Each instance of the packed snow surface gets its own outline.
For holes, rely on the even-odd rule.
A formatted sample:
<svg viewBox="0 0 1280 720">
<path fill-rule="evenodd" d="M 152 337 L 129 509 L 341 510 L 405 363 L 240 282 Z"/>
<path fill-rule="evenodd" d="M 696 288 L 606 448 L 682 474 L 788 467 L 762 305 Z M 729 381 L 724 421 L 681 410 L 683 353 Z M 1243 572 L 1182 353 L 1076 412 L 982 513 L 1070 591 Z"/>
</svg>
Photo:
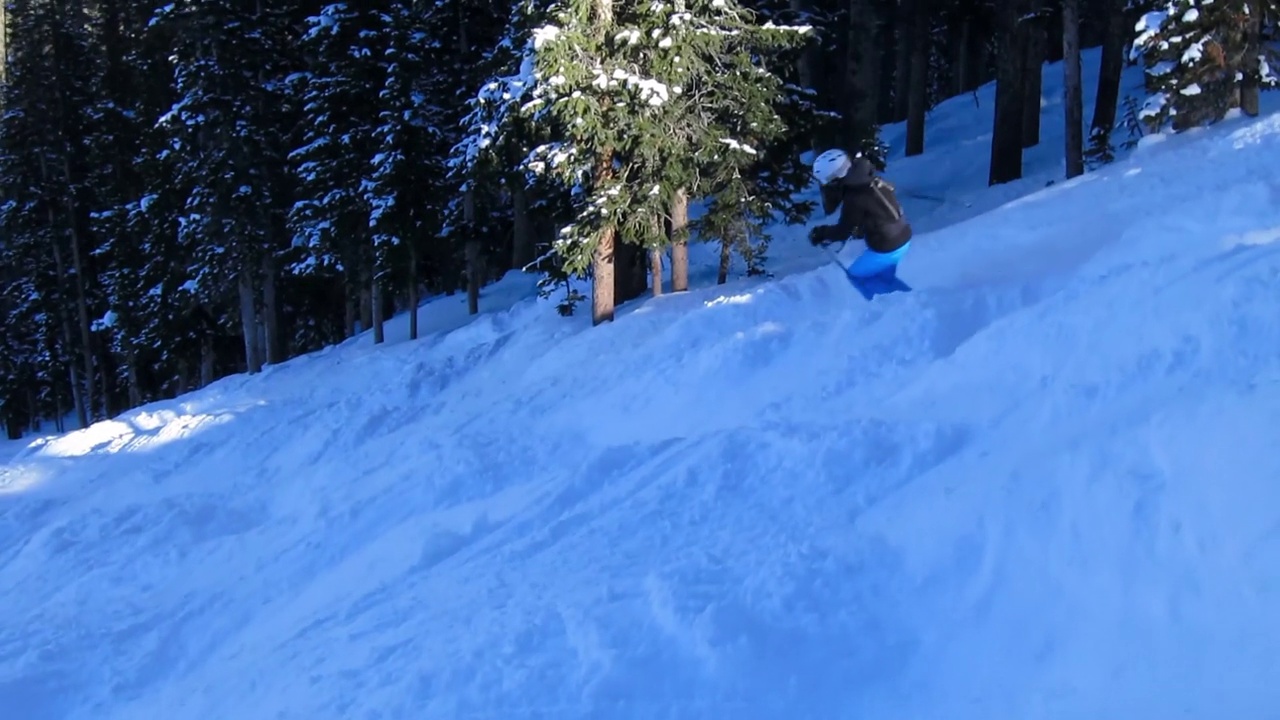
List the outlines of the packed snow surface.
<svg viewBox="0 0 1280 720">
<path fill-rule="evenodd" d="M 4 720 L 671 719 L 1266 718 L 1280 701 L 1280 169 L 1280 114 L 1233 118 L 1210 130 L 1149 139 L 1118 163 L 1069 182 L 1061 179 L 1060 67 L 1047 67 L 1043 145 L 1029 151 L 1027 180 L 985 190 L 991 90 L 953 99 L 931 115 L 925 156 L 901 158 L 901 127 L 886 130 L 895 150 L 889 173 L 908 198 L 919 233 L 901 274 L 917 290 L 865 302 L 797 227 L 773 244 L 777 277 L 741 279 L 628 305 L 610 326 L 562 318 L 518 276 L 486 291 L 484 315 L 468 318 L 458 298 L 440 298 L 421 309 L 428 337 L 373 346 L 368 337 L 61 436 L 0 450 L 0 615 L 0 715 Z"/>
</svg>

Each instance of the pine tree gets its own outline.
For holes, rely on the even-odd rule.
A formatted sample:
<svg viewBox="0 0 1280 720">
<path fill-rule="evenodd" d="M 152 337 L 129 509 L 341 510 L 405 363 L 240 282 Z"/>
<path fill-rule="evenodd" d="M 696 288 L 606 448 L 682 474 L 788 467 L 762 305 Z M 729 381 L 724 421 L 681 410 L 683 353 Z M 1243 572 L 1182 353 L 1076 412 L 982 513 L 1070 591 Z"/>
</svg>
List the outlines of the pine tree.
<svg viewBox="0 0 1280 720">
<path fill-rule="evenodd" d="M 289 226 L 296 243 L 308 250 L 306 258 L 292 267 L 294 273 L 307 273 L 340 282 L 345 291 L 348 336 L 371 327 L 376 261 L 370 226 L 371 208 L 359 184 L 375 152 L 374 130 L 377 123 L 385 39 L 377 3 L 355 5 L 336 1 L 325 6 L 318 15 L 308 19 L 309 28 L 299 42 L 306 69 L 290 76 L 288 86 L 302 112 L 300 146 L 290 154 L 298 185 L 297 199 L 289 214 Z"/>
<path fill-rule="evenodd" d="M 171 24 L 178 42 L 174 51 L 174 79 L 177 101 L 161 120 L 174 155 L 172 182 L 187 192 L 178 221 L 178 241 L 189 248 L 198 302 L 216 305 L 236 300 L 244 345 L 244 367 L 251 373 L 280 358 L 279 310 L 275 293 L 277 255 L 286 247 L 284 216 L 288 205 L 284 175 L 287 138 L 282 129 L 292 126 L 283 80 L 290 67 L 287 43 L 290 18 L 282 9 L 247 0 L 184 0 L 161 7 L 156 22 Z"/>
<path fill-rule="evenodd" d="M 1199 0 L 1166 0 L 1159 9 L 1145 14 L 1139 23 L 1133 51 L 1143 55 L 1148 96 L 1141 115 L 1150 130 L 1158 130 L 1171 120 L 1175 132 L 1217 121 L 1240 104 L 1241 83 L 1248 68 L 1258 67 L 1261 49 L 1248 38 L 1251 19 L 1261 8 L 1245 0 L 1220 0 L 1212 3 Z M 1258 79 L 1270 87 L 1275 83 Z"/>
<path fill-rule="evenodd" d="M 40 316 L 51 319 L 57 335 L 46 339 L 50 348 L 50 378 L 69 383 L 77 418 L 82 425 L 107 412 L 106 373 L 101 363 L 91 321 L 102 307 L 94 266 L 95 243 L 88 226 L 92 195 L 86 164 L 91 122 L 89 110 L 94 104 L 95 75 L 83 69 L 97 67 L 91 59 L 88 19 L 79 6 L 68 1 L 46 2 L 19 0 L 10 4 L 8 19 L 13 43 L 8 47 L 3 124 L 0 128 L 0 176 L 6 184 L 6 200 L 0 211 L 0 227 L 23 274 L 35 280 L 32 288 Z"/>
<path fill-rule="evenodd" d="M 431 269 L 425 278 L 432 290 L 455 287 L 445 276 L 453 264 L 441 242 L 425 243 L 424 238 L 438 236 L 443 224 L 445 198 L 451 192 L 445 182 L 448 147 L 441 127 L 449 120 L 438 99 L 430 95 L 427 81 L 433 68 L 447 68 L 452 64 L 441 40 L 428 34 L 423 17 L 406 4 L 393 3 L 379 18 L 383 41 L 377 59 L 381 84 L 376 89 L 378 114 L 372 129 L 374 152 L 366 167 L 360 193 L 369 210 L 368 222 L 375 251 L 386 257 L 378 266 L 386 269 L 390 264 L 400 268 L 410 315 L 410 338 L 417 338 L 417 313 L 419 286 L 424 281 L 422 259 L 425 251 Z"/>
<path fill-rule="evenodd" d="M 607 0 L 577 1 L 527 7 L 519 19 L 526 32 L 520 72 L 488 83 L 472 125 L 476 131 L 464 150 L 470 158 L 512 139 L 517 117 L 527 118 L 549 140 L 534 148 L 524 165 L 538 175 L 556 179 L 574 191 L 574 218 L 559 234 L 554 250 L 564 274 L 593 277 L 593 323 L 612 320 L 615 302 L 615 255 L 621 242 L 655 251 L 670 241 L 661 221 L 679 194 L 716 196 L 736 220 L 714 227 L 744 239 L 748 234 L 741 226 L 761 211 L 743 205 L 757 187 L 753 172 L 763 147 L 783 133 L 777 108 L 783 101 L 782 83 L 761 64 L 761 57 L 793 44 L 794 29 L 753 25 L 751 16 L 736 3 L 720 0 L 616 6 Z"/>
</svg>

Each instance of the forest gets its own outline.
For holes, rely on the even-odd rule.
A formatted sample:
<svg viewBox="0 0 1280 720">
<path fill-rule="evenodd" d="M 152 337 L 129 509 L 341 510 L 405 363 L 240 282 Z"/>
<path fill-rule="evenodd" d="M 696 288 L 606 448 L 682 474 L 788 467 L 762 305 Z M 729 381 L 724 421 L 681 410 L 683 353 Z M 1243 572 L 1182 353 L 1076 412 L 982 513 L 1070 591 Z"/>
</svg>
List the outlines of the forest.
<svg viewBox="0 0 1280 720">
<path fill-rule="evenodd" d="M 879 126 L 906 121 L 908 155 L 924 154 L 929 110 L 939 102 L 996 82 L 989 174 L 992 185 L 1020 178 L 1023 151 L 1038 143 L 1043 63 L 1065 61 L 1066 177 L 1098 168 L 1143 134 L 1212 124 L 1234 109 L 1257 115 L 1259 93 L 1276 86 L 1278 0 L 365 0 L 355 3 L 308 0 L 6 0 L 0 90 L 0 411 L 9 438 L 73 421 L 78 428 L 158 399 L 175 397 L 234 373 L 251 373 L 368 331 L 380 343 L 385 320 L 439 294 L 465 294 L 471 313 L 480 311 L 482 288 L 511 271 L 535 273 L 562 315 L 589 312 L 594 325 L 612 320 L 616 307 L 646 295 L 688 290 L 688 243 L 718 243 L 723 283 L 735 259 L 751 274 L 767 273 L 771 226 L 806 222 L 815 209 L 792 198 L 811 183 L 806 157 L 831 146 L 864 153 L 885 169 Z M 1102 48 L 1095 113 L 1082 117 L 1080 49 Z M 1120 97 L 1121 72 L 1134 63 L 1145 69 L 1146 97 Z M 590 280 L 590 298 L 580 294 L 570 279 Z"/>
</svg>

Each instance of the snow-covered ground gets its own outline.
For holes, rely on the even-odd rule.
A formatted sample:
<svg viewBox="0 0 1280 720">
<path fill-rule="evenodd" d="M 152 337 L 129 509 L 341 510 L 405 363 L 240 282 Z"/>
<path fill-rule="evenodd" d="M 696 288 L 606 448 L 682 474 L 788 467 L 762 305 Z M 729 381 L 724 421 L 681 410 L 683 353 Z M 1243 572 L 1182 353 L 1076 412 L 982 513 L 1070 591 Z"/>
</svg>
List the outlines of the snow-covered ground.
<svg viewBox="0 0 1280 720">
<path fill-rule="evenodd" d="M 864 302 L 796 227 L 774 245 L 776 275 L 630 304 L 615 323 L 590 330 L 588 317 L 562 319 L 515 277 L 487 293 L 513 302 L 463 324 L 452 297 L 421 310 L 433 333 L 418 342 L 350 343 L 29 447 L 0 468 L 0 717 L 29 720 L 413 718 L 417 720 L 867 718 L 1268 718 L 1280 695 L 1280 351 L 1280 107 L 1267 95 L 1264 116 L 1146 143 L 1122 163 L 1043 190 L 1060 172 L 1059 66 L 1046 68 L 1044 137 L 1022 182 L 985 190 L 991 90 L 950 101 L 931 116 L 926 155 L 890 164 L 898 185 L 946 201 L 911 201 L 920 234 L 901 274 L 917 291 Z M 900 156 L 901 127 L 885 131 Z"/>
</svg>

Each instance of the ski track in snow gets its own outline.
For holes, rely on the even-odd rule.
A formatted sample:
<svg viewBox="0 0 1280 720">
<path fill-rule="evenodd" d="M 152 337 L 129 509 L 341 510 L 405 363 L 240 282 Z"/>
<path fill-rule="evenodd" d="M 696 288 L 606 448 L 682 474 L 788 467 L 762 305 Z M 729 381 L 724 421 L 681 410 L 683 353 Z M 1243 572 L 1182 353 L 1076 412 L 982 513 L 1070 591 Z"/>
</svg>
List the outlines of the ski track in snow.
<svg viewBox="0 0 1280 720">
<path fill-rule="evenodd" d="M 375 348 L 358 340 L 19 450 L 0 469 L 0 717 L 17 719 L 298 718 L 543 719 L 1265 717 L 1276 707 L 1280 651 L 1280 510 L 1275 503 L 1280 419 L 1280 170 L 1280 115 L 1273 113 L 1145 145 L 1117 165 L 960 219 L 960 205 L 937 211 L 955 223 L 921 236 L 902 273 L 918 290 L 865 303 L 832 266 L 796 252 L 775 280 L 737 283 L 628 306 L 616 323 L 587 331 L 588 318 L 559 319 L 545 301 L 526 300 L 463 324 L 454 313 L 432 317 L 427 339 Z M 929 130 L 964 138 L 957 109 Z"/>
</svg>

